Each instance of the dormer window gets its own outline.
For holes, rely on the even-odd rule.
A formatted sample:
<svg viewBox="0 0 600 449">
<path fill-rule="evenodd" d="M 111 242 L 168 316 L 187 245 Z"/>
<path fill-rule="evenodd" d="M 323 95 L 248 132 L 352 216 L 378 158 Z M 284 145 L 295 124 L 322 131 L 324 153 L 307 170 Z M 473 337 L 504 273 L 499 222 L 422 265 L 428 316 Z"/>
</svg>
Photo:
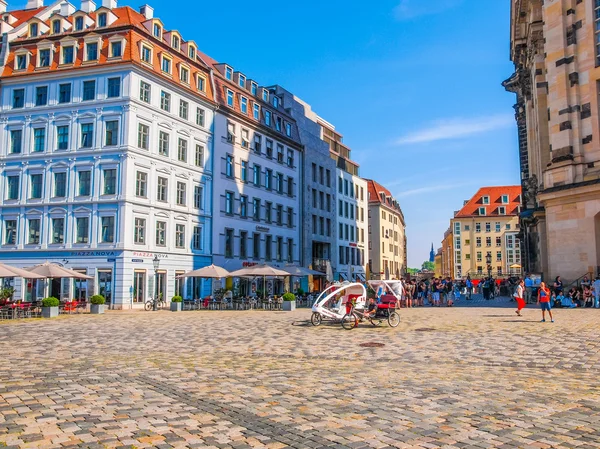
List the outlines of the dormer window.
<svg viewBox="0 0 600 449">
<path fill-rule="evenodd" d="M 179 50 L 180 46 L 180 40 L 178 36 L 174 35 L 172 38 L 172 47 L 177 50 Z"/>
<path fill-rule="evenodd" d="M 107 14 L 105 13 L 100 13 L 98 16 L 98 27 L 106 27 L 107 25 Z"/>
<path fill-rule="evenodd" d="M 282 131 L 282 121 L 281 117 L 276 117 L 276 123 L 275 121 L 276 130 L 280 132 Z"/>
<path fill-rule="evenodd" d="M 171 72 L 171 63 L 172 63 L 171 59 L 167 58 L 168 57 L 163 56 L 162 59 L 161 67 L 163 72 L 166 73 L 170 74 Z"/>
<path fill-rule="evenodd" d="M 506 215 L 506 208 L 504 206 L 500 206 L 498 209 L 498 214 L 501 215 Z"/>
<path fill-rule="evenodd" d="M 253 82 L 251 82 L 251 91 L 252 95 L 256 95 L 257 93 L 258 86 L 257 83 Z"/>
<path fill-rule="evenodd" d="M 509 196 L 507 195 L 502 195 L 502 203 L 504 204 L 508 204 L 509 202 Z"/>
<path fill-rule="evenodd" d="M 275 108 L 278 108 L 279 104 L 279 98 L 277 96 L 273 96 L 273 98 L 272 103 Z"/>
<path fill-rule="evenodd" d="M 264 102 L 268 102 L 269 98 L 269 94 L 268 90 L 264 89 L 263 88 L 262 94 L 262 98 Z"/>
<path fill-rule="evenodd" d="M 188 52 L 189 57 L 190 59 L 195 60 L 196 58 L 196 51 L 195 47 L 191 46 L 190 45 Z"/>
<path fill-rule="evenodd" d="M 180 78 L 181 82 L 188 84 L 189 84 L 189 71 L 187 68 L 183 67 L 181 67 L 180 72 Z"/>
<path fill-rule="evenodd" d="M 291 137 L 292 132 L 292 128 L 290 123 L 286 123 L 285 127 L 286 129 L 286 135 L 289 137 Z"/>
<path fill-rule="evenodd" d="M 98 58 L 98 43 L 96 42 L 91 42 L 86 44 L 86 61 L 96 61 Z"/>
<path fill-rule="evenodd" d="M 141 50 L 141 57 L 142 61 L 151 64 L 152 60 L 152 50 L 149 46 L 142 45 Z"/>
<path fill-rule="evenodd" d="M 52 33 L 55 34 L 60 34 L 62 30 L 61 29 L 61 24 L 60 20 L 54 20 L 52 23 Z"/>
<path fill-rule="evenodd" d="M 259 104 L 255 103 L 254 102 L 253 109 L 253 116 L 255 120 L 259 120 L 260 116 L 260 108 Z"/>
<path fill-rule="evenodd" d="M 28 63 L 28 55 L 26 54 L 20 54 L 16 56 L 16 65 L 15 70 L 26 70 Z"/>
<path fill-rule="evenodd" d="M 490 203 L 490 199 L 489 196 L 483 196 L 482 199 L 482 204 L 488 204 Z"/>
<path fill-rule="evenodd" d="M 248 102 L 247 98 L 242 96 L 240 99 L 240 109 L 242 113 L 247 114 L 248 108 Z"/>
<path fill-rule="evenodd" d="M 120 41 L 114 41 L 116 42 L 111 42 L 111 47 L 110 54 L 112 58 L 118 58 L 122 56 L 122 42 Z"/>
<path fill-rule="evenodd" d="M 153 34 L 156 38 L 161 39 L 162 37 L 162 29 L 160 25 L 156 23 L 155 23 L 153 27 Z"/>
<path fill-rule="evenodd" d="M 39 51 L 39 62 L 38 67 L 49 67 L 50 65 L 50 49 L 43 49 Z"/>
<path fill-rule="evenodd" d="M 229 107 L 233 107 L 234 105 L 234 95 L 233 91 L 229 90 L 227 90 L 227 104 Z"/>
<path fill-rule="evenodd" d="M 232 80 L 233 76 L 233 70 L 232 68 L 227 66 L 225 69 L 225 76 L 227 80 Z"/>
<path fill-rule="evenodd" d="M 74 60 L 74 46 L 70 45 L 68 46 L 62 46 L 62 64 L 73 64 Z"/>
<path fill-rule="evenodd" d="M 478 211 L 478 214 L 481 216 L 485 216 L 486 214 L 486 208 L 484 207 L 480 207 Z"/>
<path fill-rule="evenodd" d="M 271 112 L 267 110 L 264 110 L 264 113 L 265 123 L 267 126 L 271 126 Z"/>
<path fill-rule="evenodd" d="M 245 88 L 246 81 L 246 77 L 245 76 L 240 74 L 239 76 L 238 83 L 240 87 Z"/>
<path fill-rule="evenodd" d="M 82 16 L 79 16 L 75 18 L 75 26 L 74 24 L 75 31 L 79 31 L 83 30 L 84 20 Z"/>
<path fill-rule="evenodd" d="M 39 31 L 39 27 L 37 23 L 31 23 L 29 29 L 30 30 L 29 37 L 35 37 L 38 35 Z"/>
<path fill-rule="evenodd" d="M 203 92 L 205 91 L 206 79 L 202 76 L 198 76 L 197 79 L 197 86 L 198 90 Z"/>
</svg>

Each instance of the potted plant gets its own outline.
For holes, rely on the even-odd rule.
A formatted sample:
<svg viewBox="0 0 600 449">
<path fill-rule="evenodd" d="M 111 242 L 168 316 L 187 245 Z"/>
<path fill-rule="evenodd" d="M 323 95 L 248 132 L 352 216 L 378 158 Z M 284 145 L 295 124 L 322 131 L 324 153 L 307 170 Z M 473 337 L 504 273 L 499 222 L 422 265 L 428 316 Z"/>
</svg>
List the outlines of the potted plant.
<svg viewBox="0 0 600 449">
<path fill-rule="evenodd" d="M 294 311 L 296 308 L 296 298 L 294 294 L 288 292 L 283 295 L 283 310 L 286 311 Z"/>
<path fill-rule="evenodd" d="M 105 310 L 105 300 L 104 296 L 97 294 L 98 295 L 93 295 L 90 299 L 91 306 L 90 307 L 90 312 L 93 314 L 103 314 Z"/>
<path fill-rule="evenodd" d="M 306 294 L 305 293 L 303 289 L 302 288 L 298 288 L 296 294 L 297 296 L 302 297 Z"/>
<path fill-rule="evenodd" d="M 59 316 L 59 307 L 60 301 L 55 297 L 47 297 L 42 300 L 42 317 L 47 318 L 53 318 Z"/>
<path fill-rule="evenodd" d="M 182 309 L 182 303 L 183 299 L 181 296 L 177 295 L 172 297 L 170 306 L 170 310 L 176 312 L 181 311 Z"/>
</svg>

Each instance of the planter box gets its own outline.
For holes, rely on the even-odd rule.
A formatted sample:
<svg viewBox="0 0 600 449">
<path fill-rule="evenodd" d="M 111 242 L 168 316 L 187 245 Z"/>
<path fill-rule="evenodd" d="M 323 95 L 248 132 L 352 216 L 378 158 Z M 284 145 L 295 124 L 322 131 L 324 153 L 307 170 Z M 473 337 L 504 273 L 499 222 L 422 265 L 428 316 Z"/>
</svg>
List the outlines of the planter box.
<svg viewBox="0 0 600 449">
<path fill-rule="evenodd" d="M 170 310 L 174 312 L 178 312 L 182 310 L 182 303 L 180 302 L 171 302 L 170 305 Z"/>
<path fill-rule="evenodd" d="M 42 307 L 42 317 L 45 318 L 51 318 L 58 317 L 59 313 L 59 307 Z"/>
<path fill-rule="evenodd" d="M 105 305 L 103 304 L 91 304 L 90 307 L 90 313 L 93 314 L 104 314 L 105 310 Z"/>
<path fill-rule="evenodd" d="M 283 311 L 295 311 L 296 309 L 296 301 L 283 301 Z"/>
</svg>

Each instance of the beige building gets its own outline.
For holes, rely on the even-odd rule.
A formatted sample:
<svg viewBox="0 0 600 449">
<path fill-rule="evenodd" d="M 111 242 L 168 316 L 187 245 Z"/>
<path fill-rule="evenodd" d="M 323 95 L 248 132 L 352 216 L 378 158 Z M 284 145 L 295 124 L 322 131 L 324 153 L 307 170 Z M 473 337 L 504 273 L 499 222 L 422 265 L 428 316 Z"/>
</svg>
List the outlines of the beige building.
<svg viewBox="0 0 600 449">
<path fill-rule="evenodd" d="M 441 277 L 443 274 L 443 259 L 442 248 L 439 248 L 435 256 L 434 257 L 434 275 L 437 277 Z"/>
<path fill-rule="evenodd" d="M 442 242 L 441 255 L 441 265 L 439 275 L 445 277 L 454 276 L 454 265 L 453 236 L 450 226 L 444 234 L 444 238 Z"/>
<path fill-rule="evenodd" d="M 600 80 L 600 2 L 596 0 L 577 1 L 573 0 L 511 0 L 511 58 L 515 65 L 515 72 L 504 84 L 505 88 L 517 94 L 516 117 L 519 134 L 519 145 L 524 209 L 521 215 L 522 234 L 521 238 L 524 245 L 524 264 L 527 271 L 543 272 L 548 280 L 560 274 L 566 281 L 573 281 L 589 272 L 596 272 L 600 263 L 600 119 L 599 108 Z"/>
<path fill-rule="evenodd" d="M 511 266 L 521 265 L 521 251 L 518 237 L 519 231 L 519 213 L 521 206 L 521 188 L 517 186 L 501 186 L 497 187 L 483 187 L 469 200 L 464 204 L 451 221 L 450 233 L 444 241 L 452 239 L 452 258 L 451 265 L 452 271 L 449 275 L 456 279 L 466 278 L 469 274 L 473 279 L 486 275 L 490 272 L 496 277 L 501 277 L 513 273 L 519 273 L 520 269 Z"/>
<path fill-rule="evenodd" d="M 407 262 L 405 224 L 404 216 L 397 200 L 393 198 L 389 190 L 372 180 L 366 180 L 368 193 L 368 234 L 369 256 L 369 270 L 371 279 L 399 279 L 406 274 Z"/>
</svg>

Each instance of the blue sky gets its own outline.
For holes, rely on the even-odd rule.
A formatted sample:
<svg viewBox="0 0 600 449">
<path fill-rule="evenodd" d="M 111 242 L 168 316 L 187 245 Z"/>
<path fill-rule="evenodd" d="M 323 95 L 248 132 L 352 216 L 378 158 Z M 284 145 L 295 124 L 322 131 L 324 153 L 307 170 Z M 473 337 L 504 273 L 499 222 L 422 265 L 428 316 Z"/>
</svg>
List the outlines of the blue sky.
<svg viewBox="0 0 600 449">
<path fill-rule="evenodd" d="M 513 72 L 509 58 L 509 2 L 494 0 L 381 0 L 366 3 L 353 0 L 304 0 L 300 2 L 229 0 L 225 9 L 222 2 L 187 0 L 147 0 L 167 27 L 178 29 L 186 39 L 194 39 L 204 52 L 266 85 L 280 84 L 311 104 L 316 112 L 335 126 L 353 151 L 353 158 L 361 164 L 361 176 L 374 179 L 388 187 L 400 202 L 406 217 L 409 267 L 417 267 L 428 258 L 431 242 L 438 247 L 454 211 L 482 185 L 518 184 L 519 176 L 516 129 L 513 119 L 514 96 L 503 90 L 500 83 Z M 122 1 L 118 4 L 137 8 L 142 2 Z M 23 6 L 24 2 L 9 1 L 9 8 Z"/>
</svg>

